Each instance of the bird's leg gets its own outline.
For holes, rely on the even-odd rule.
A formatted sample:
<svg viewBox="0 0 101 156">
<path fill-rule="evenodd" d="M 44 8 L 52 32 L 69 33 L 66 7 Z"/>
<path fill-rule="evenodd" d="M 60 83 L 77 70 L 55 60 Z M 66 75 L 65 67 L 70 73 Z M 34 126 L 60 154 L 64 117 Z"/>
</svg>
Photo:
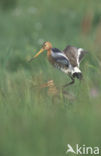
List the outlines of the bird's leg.
<svg viewBox="0 0 101 156">
<path fill-rule="evenodd" d="M 71 79 L 72 81 L 69 83 L 63 86 L 63 88 L 65 88 L 69 86 L 70 85 L 74 84 L 75 80 L 72 76 Z"/>
</svg>

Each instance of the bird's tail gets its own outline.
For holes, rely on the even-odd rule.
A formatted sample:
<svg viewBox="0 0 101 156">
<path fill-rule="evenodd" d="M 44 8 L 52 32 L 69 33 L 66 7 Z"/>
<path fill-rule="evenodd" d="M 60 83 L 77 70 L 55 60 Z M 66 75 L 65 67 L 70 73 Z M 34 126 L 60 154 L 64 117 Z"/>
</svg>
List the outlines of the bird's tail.
<svg viewBox="0 0 101 156">
<path fill-rule="evenodd" d="M 84 77 L 83 76 L 79 68 L 77 67 L 75 67 L 73 73 L 72 74 L 74 79 L 75 77 L 80 80 Z"/>
<path fill-rule="evenodd" d="M 77 79 L 82 80 L 83 76 L 81 72 L 77 72 L 79 73 L 76 72 L 74 73 L 73 74 L 73 78 L 75 78 L 76 76 Z"/>
</svg>

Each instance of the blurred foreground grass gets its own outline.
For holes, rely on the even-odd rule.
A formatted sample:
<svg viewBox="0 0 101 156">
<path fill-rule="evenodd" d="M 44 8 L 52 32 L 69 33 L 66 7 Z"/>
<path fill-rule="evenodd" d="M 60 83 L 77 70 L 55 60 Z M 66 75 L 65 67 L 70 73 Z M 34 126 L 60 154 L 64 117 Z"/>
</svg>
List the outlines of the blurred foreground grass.
<svg viewBox="0 0 101 156">
<path fill-rule="evenodd" d="M 101 55 L 100 51 L 101 47 L 101 1 L 89 0 L 87 2 L 84 0 L 58 1 L 54 0 L 48 1 L 44 0 L 43 2 L 39 1 L 16 0 L 12 6 L 12 1 L 10 0 L 9 5 L 4 1 L 0 1 L 1 6 L 0 15 L 1 22 L 0 25 L 0 156 L 48 156 L 46 155 L 55 156 L 61 156 L 65 155 L 68 143 L 75 147 L 75 144 L 90 146 L 97 146 L 101 147 L 101 125 L 100 123 L 101 115 Z M 40 48 L 42 43 L 47 40 L 52 42 L 53 46 L 63 50 L 67 44 L 74 45 L 78 47 L 82 47 L 88 51 L 89 53 L 82 62 L 81 67 L 84 77 L 84 79 L 81 83 L 77 81 L 74 85 L 66 89 L 69 95 L 73 95 L 74 99 L 70 99 L 66 96 L 62 95 L 60 91 L 59 95 L 49 94 L 48 88 L 40 88 L 41 85 L 48 82 L 49 80 L 53 80 L 56 86 L 59 87 L 70 81 L 68 77 L 59 71 L 50 66 L 46 58 L 46 53 L 43 54 L 30 64 L 26 61 L 29 56 L 33 56 Z"/>
</svg>

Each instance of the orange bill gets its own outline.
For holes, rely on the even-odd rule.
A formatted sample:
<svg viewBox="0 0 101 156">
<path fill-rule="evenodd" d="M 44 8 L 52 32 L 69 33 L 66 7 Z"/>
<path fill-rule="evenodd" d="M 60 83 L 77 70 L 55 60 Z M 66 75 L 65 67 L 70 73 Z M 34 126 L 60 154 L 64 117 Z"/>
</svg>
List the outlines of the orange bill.
<svg viewBox="0 0 101 156">
<path fill-rule="evenodd" d="M 44 50 L 43 47 L 35 56 L 31 58 L 28 62 L 30 62 L 35 58 L 41 54 Z"/>
<path fill-rule="evenodd" d="M 43 48 L 33 57 L 35 58 L 41 54 L 44 50 Z"/>
</svg>

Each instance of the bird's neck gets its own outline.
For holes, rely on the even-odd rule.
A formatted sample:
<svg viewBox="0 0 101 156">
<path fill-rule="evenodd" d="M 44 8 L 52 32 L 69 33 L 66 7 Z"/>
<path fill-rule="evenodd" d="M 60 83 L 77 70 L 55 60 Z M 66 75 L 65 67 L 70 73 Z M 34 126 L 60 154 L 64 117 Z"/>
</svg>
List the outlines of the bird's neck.
<svg viewBox="0 0 101 156">
<path fill-rule="evenodd" d="M 49 58 L 51 55 L 51 50 L 50 48 L 47 52 L 47 57 Z"/>
<path fill-rule="evenodd" d="M 50 63 L 52 59 L 51 54 L 51 50 L 50 48 L 47 52 L 47 56 Z"/>
</svg>

